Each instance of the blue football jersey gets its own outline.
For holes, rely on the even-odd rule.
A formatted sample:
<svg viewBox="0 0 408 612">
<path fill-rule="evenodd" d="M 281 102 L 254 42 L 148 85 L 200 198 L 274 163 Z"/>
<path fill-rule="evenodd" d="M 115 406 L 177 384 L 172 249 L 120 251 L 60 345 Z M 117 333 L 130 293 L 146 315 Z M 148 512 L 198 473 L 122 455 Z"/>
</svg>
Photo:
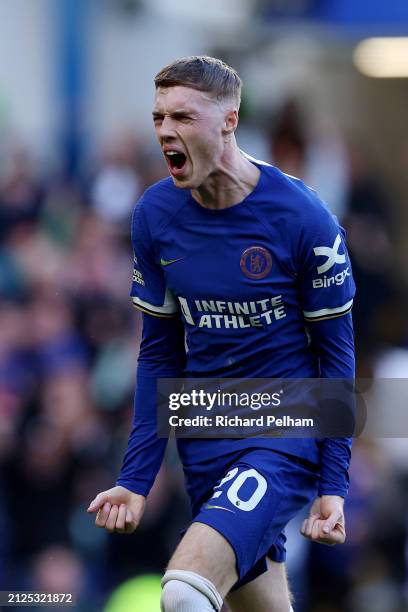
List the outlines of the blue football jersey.
<svg viewBox="0 0 408 612">
<path fill-rule="evenodd" d="M 135 306 L 148 313 L 160 316 L 171 316 L 180 313 L 185 325 L 187 354 L 187 376 L 230 377 L 311 377 L 319 375 L 316 355 L 310 350 L 307 326 L 315 321 L 344 315 L 351 310 L 355 289 L 342 228 L 316 194 L 299 180 L 286 175 L 275 167 L 255 161 L 261 172 L 259 182 L 251 194 L 239 204 L 220 210 L 213 210 L 202 207 L 193 198 L 190 191 L 177 189 L 170 178 L 163 180 L 146 191 L 135 210 L 133 220 L 134 272 L 131 294 Z"/>
<path fill-rule="evenodd" d="M 260 169 L 260 178 L 254 190 L 241 202 L 228 208 L 217 210 L 204 208 L 193 198 L 190 191 L 176 188 L 170 176 L 147 189 L 136 206 L 132 221 L 134 264 L 131 294 L 134 305 L 144 312 L 157 317 L 179 317 L 184 325 L 187 362 L 185 371 L 177 375 L 190 377 L 263 378 L 353 377 L 354 373 L 352 330 L 350 315 L 355 289 L 343 231 L 336 219 L 313 191 L 300 180 L 285 174 L 275 167 L 248 157 Z M 185 468 L 218 456 L 223 456 L 250 448 L 270 448 L 317 463 L 328 458 L 321 492 L 345 495 L 350 444 L 346 439 L 330 440 L 323 449 L 315 438 L 254 438 L 242 439 L 178 439 L 178 447 Z M 154 383 L 149 361 L 159 373 L 160 360 L 155 358 L 158 343 L 157 336 L 150 356 L 148 331 L 143 349 L 148 358 L 138 366 L 141 374 L 134 426 L 118 483 L 143 494 L 148 491 L 164 452 L 162 441 L 155 442 L 154 421 L 150 413 Z M 319 332 L 322 339 L 320 355 L 309 339 Z M 325 371 L 321 369 L 322 355 L 327 357 Z M 155 459 L 143 459 L 149 452 L 156 455 Z"/>
</svg>

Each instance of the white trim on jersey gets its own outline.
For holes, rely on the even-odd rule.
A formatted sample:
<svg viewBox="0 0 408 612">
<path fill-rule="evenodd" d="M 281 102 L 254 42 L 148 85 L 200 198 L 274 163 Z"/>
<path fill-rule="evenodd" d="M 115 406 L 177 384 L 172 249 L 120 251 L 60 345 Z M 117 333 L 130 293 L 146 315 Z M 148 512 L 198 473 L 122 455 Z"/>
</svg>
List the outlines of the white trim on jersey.
<svg viewBox="0 0 408 612">
<path fill-rule="evenodd" d="M 305 319 L 311 320 L 315 320 L 325 318 L 330 318 L 340 316 L 348 313 L 351 309 L 353 303 L 353 299 L 352 299 L 344 305 L 336 308 L 327 308 L 321 309 L 317 311 L 303 311 L 303 316 L 304 314 Z"/>
<path fill-rule="evenodd" d="M 271 167 L 274 166 L 270 163 L 266 162 L 262 160 L 259 160 L 248 154 L 244 151 L 241 148 L 240 150 L 241 154 L 247 159 L 260 165 L 263 165 Z"/>
<path fill-rule="evenodd" d="M 252 162 L 254 162 L 259 165 L 262 165 L 270 167 L 274 167 L 275 166 L 271 163 L 260 160 L 248 154 L 244 151 L 240 149 L 241 154 L 247 159 Z M 299 182 L 300 178 L 281 171 L 284 175 L 292 179 L 298 180 Z"/>
<path fill-rule="evenodd" d="M 160 316 L 172 316 L 176 314 L 179 309 L 178 304 L 170 290 L 166 288 L 165 297 L 164 302 L 162 306 L 153 305 L 143 300 L 136 296 L 132 297 L 133 305 L 143 311 L 153 315 Z"/>
</svg>

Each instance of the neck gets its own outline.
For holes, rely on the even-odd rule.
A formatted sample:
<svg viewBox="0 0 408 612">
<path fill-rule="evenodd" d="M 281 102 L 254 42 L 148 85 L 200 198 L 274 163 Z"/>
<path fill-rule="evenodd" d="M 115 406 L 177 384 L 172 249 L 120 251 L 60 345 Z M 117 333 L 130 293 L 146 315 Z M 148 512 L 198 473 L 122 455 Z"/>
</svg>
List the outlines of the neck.
<svg viewBox="0 0 408 612">
<path fill-rule="evenodd" d="M 242 154 L 234 141 L 231 145 L 227 147 L 217 167 L 197 189 L 193 189 L 191 193 L 193 197 L 198 203 L 204 207 L 212 209 L 221 209 L 230 207 L 244 200 L 253 190 L 257 185 L 260 175 L 260 170 L 246 158 Z"/>
</svg>

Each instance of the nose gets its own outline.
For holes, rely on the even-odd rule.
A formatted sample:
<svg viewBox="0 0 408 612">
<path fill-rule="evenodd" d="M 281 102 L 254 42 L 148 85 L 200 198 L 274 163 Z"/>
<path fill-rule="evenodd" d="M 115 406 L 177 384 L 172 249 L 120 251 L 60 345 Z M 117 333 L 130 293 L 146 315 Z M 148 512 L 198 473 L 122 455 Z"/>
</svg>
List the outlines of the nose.
<svg viewBox="0 0 408 612">
<path fill-rule="evenodd" d="M 171 117 L 165 116 L 158 127 L 158 136 L 163 140 L 170 139 L 176 137 L 175 127 L 174 122 Z"/>
</svg>

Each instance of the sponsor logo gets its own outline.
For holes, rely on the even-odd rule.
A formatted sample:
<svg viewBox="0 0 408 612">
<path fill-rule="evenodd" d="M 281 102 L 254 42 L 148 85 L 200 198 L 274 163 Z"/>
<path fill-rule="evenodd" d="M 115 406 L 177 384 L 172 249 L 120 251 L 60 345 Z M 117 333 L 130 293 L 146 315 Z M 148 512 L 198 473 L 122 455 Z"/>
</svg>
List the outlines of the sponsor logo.
<svg viewBox="0 0 408 612">
<path fill-rule="evenodd" d="M 186 298 L 178 296 L 183 316 L 187 323 L 193 326 L 222 329 L 220 328 L 231 329 L 257 327 L 264 328 L 268 325 L 287 317 L 283 296 L 279 295 L 254 301 L 240 302 L 222 300 L 206 299 L 194 300 L 194 302 L 189 304 Z"/>
<path fill-rule="evenodd" d="M 318 275 L 326 272 L 337 263 L 345 263 L 346 259 L 345 254 L 339 254 L 338 252 L 341 242 L 341 238 L 339 234 L 338 234 L 334 242 L 333 247 L 320 246 L 313 248 L 314 254 L 317 256 L 324 256 L 328 258 L 325 263 L 317 267 Z"/>
<path fill-rule="evenodd" d="M 240 267 L 245 276 L 252 279 L 261 279 L 266 277 L 269 273 L 272 267 L 272 256 L 266 248 L 258 246 L 254 246 L 246 249 L 242 254 L 240 260 Z"/>
<path fill-rule="evenodd" d="M 165 267 L 182 260 L 183 259 L 185 259 L 182 256 L 181 258 L 177 258 L 168 260 L 161 258 L 160 261 L 161 266 Z"/>
<path fill-rule="evenodd" d="M 231 510 L 224 507 L 223 507 L 216 505 L 206 504 L 205 507 L 205 509 L 218 509 L 233 513 L 235 513 L 235 512 Z"/>
<path fill-rule="evenodd" d="M 350 271 L 348 266 L 346 269 L 330 277 L 325 275 L 319 278 L 313 279 L 312 283 L 314 289 L 321 288 L 325 288 L 334 285 L 340 286 L 344 283 L 346 278 L 350 276 Z"/>
</svg>

